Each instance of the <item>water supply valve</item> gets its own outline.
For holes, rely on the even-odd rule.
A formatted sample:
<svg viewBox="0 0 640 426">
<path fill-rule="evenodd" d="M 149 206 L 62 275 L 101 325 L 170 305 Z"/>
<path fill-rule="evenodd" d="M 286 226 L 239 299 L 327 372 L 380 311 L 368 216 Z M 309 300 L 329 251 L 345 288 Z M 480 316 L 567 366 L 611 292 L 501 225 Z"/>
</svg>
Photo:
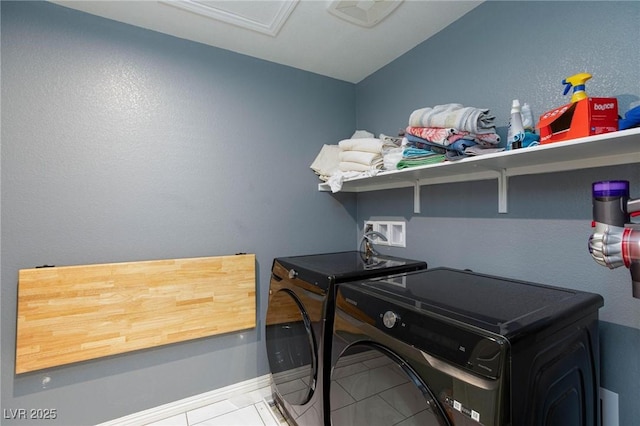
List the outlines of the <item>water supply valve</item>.
<svg viewBox="0 0 640 426">
<path fill-rule="evenodd" d="M 630 269 L 632 282 L 632 296 L 640 299 L 640 223 L 631 222 L 631 217 L 640 215 L 640 199 L 630 199 L 629 194 L 629 182 L 622 180 L 607 181 L 593 182 L 592 189 L 593 221 L 594 232 L 589 238 L 589 250 L 593 258 L 598 264 L 613 269 L 623 265 Z"/>
</svg>

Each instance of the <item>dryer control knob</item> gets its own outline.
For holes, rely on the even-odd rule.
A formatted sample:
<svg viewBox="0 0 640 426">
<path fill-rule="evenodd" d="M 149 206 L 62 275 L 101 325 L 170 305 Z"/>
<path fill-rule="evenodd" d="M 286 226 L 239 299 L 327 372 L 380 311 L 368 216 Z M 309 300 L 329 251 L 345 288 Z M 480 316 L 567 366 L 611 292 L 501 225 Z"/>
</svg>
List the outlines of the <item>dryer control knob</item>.
<svg viewBox="0 0 640 426">
<path fill-rule="evenodd" d="M 390 329 L 394 327 L 398 323 L 400 319 L 399 315 L 392 311 L 388 311 L 384 313 L 383 318 L 383 322 L 384 326 Z"/>
<path fill-rule="evenodd" d="M 291 279 L 293 279 L 297 277 L 298 276 L 298 272 L 293 269 L 290 269 L 288 273 L 288 277 Z"/>
</svg>

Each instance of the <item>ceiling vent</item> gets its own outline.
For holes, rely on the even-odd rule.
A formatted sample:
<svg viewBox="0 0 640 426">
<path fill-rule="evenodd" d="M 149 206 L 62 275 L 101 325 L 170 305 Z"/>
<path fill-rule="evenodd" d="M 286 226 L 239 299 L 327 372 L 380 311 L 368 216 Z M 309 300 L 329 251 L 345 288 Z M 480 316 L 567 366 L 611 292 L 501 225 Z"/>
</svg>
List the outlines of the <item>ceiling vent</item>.
<svg viewBox="0 0 640 426">
<path fill-rule="evenodd" d="M 161 3 L 170 5 L 206 17 L 275 37 L 296 6 L 299 0 L 263 1 L 236 1 L 220 0 L 216 1 L 198 0 L 161 0 Z"/>
<path fill-rule="evenodd" d="M 351 23 L 365 27 L 372 27 L 379 23 L 392 13 L 402 2 L 402 0 L 363 0 L 357 1 L 335 0 L 329 4 L 328 11 L 332 14 Z"/>
</svg>

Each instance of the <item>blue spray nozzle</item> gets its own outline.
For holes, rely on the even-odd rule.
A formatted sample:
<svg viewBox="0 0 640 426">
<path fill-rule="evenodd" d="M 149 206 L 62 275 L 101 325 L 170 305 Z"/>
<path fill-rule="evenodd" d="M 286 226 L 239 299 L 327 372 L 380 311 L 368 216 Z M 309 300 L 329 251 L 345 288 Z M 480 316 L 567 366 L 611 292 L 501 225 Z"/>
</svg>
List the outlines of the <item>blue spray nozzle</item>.
<svg viewBox="0 0 640 426">
<path fill-rule="evenodd" d="M 583 91 L 586 89 L 586 85 L 584 84 L 575 85 L 572 83 L 565 80 L 561 81 L 565 86 L 564 90 L 563 95 L 567 95 L 573 86 L 573 91 L 576 92 Z"/>
</svg>

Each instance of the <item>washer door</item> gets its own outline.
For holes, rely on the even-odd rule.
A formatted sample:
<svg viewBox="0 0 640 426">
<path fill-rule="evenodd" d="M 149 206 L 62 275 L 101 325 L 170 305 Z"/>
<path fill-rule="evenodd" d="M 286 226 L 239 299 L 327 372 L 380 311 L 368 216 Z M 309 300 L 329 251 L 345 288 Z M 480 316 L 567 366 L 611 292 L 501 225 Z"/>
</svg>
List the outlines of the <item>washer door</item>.
<svg viewBox="0 0 640 426">
<path fill-rule="evenodd" d="M 269 302 L 266 321 L 266 342 L 268 359 L 274 383 L 281 397 L 293 405 L 302 405 L 309 401 L 315 388 L 317 370 L 316 343 L 310 320 L 302 304 L 293 292 L 283 288 L 272 295 Z"/>
<path fill-rule="evenodd" d="M 429 388 L 411 367 L 402 361 L 402 359 L 386 348 L 371 342 L 364 342 L 351 345 L 340 355 L 332 371 L 330 390 L 331 421 L 333 426 L 386 426 L 390 425 L 451 426 L 447 416 Z"/>
</svg>

